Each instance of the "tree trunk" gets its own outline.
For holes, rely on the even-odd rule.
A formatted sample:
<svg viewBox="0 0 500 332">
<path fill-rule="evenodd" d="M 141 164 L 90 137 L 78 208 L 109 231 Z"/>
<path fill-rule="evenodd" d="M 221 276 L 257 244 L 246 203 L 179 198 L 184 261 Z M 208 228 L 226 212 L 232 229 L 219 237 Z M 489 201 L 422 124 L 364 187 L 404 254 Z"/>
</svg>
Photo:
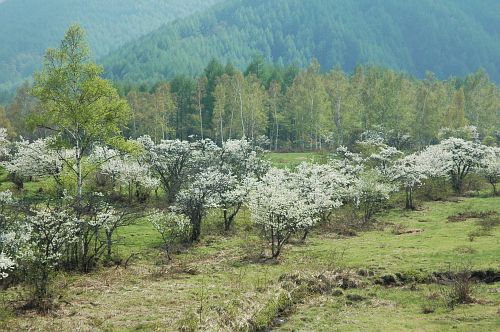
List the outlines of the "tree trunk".
<svg viewBox="0 0 500 332">
<path fill-rule="evenodd" d="M 112 249 L 112 232 L 108 231 L 106 231 L 106 239 L 107 251 L 107 255 L 106 259 L 109 263 L 111 261 Z"/>
<path fill-rule="evenodd" d="M 305 242 L 307 237 L 309 233 L 309 229 L 306 229 L 303 234 L 302 239 L 301 237 L 301 242 L 303 243 Z"/>
<path fill-rule="evenodd" d="M 406 188 L 405 192 L 406 194 L 406 203 L 405 208 L 408 210 L 412 210 L 414 209 L 413 202 L 413 189 L 411 188 Z"/>
<path fill-rule="evenodd" d="M 278 149 L 279 131 L 279 125 L 277 115 L 276 106 L 274 110 L 275 124 L 275 130 L 276 128 L 275 137 L 275 151 L 279 150 Z"/>
<path fill-rule="evenodd" d="M 201 215 L 200 213 L 196 213 L 193 217 L 191 221 L 192 225 L 192 229 L 191 242 L 198 242 L 200 238 L 201 232 Z"/>
<path fill-rule="evenodd" d="M 494 197 L 496 197 L 498 195 L 496 185 L 496 178 L 488 178 L 488 181 L 492 187 L 493 198 Z"/>
<path fill-rule="evenodd" d="M 410 209 L 413 210 L 414 210 L 413 197 L 413 190 L 414 189 L 410 188 L 409 197 L 410 205 Z"/>
<path fill-rule="evenodd" d="M 77 152 L 76 164 L 77 172 L 77 190 L 76 197 L 77 209 L 77 213 L 78 219 L 81 215 L 82 205 L 82 189 L 83 183 L 82 174 L 81 161 L 81 157 L 80 152 Z"/>
<path fill-rule="evenodd" d="M 167 203 L 172 204 L 175 202 L 177 195 L 180 189 L 180 183 L 179 183 L 176 181 L 174 181 L 169 187 L 167 191 Z"/>
</svg>

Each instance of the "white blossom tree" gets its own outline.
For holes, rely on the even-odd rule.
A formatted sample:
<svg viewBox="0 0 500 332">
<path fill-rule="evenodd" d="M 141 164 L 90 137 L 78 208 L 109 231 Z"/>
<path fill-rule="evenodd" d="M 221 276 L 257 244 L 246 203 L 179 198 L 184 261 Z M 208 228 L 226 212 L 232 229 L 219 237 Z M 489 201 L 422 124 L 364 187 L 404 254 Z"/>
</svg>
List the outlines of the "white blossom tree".
<svg viewBox="0 0 500 332">
<path fill-rule="evenodd" d="M 10 190 L 0 192 L 0 234 L 8 229 L 12 216 L 12 207 L 15 202 L 15 198 Z M 0 241 L 0 250 L 1 248 L 2 243 Z"/>
<path fill-rule="evenodd" d="M 360 154 L 351 152 L 348 148 L 344 146 L 340 146 L 336 151 L 330 163 L 334 165 L 341 172 L 346 175 L 355 176 L 361 173 L 365 168 L 365 164 L 366 160 Z"/>
<path fill-rule="evenodd" d="M 388 146 L 384 144 L 378 147 L 378 151 L 370 155 L 369 159 L 374 162 L 376 170 L 377 168 L 381 174 L 388 177 L 390 168 L 397 160 L 403 156 L 403 153 L 394 147 Z"/>
<path fill-rule="evenodd" d="M 216 166 L 223 176 L 219 178 L 220 182 L 215 193 L 215 197 L 218 206 L 222 209 L 224 222 L 225 231 L 229 231 L 234 220 L 244 203 L 247 197 L 249 190 L 249 183 L 251 179 L 258 178 L 264 174 L 269 167 L 269 163 L 263 159 L 264 149 L 254 145 L 244 138 L 240 140 L 229 140 L 223 143 L 222 148 L 213 150 L 216 158 Z"/>
<path fill-rule="evenodd" d="M 397 190 L 394 186 L 386 182 L 383 176 L 381 176 L 379 172 L 375 170 L 371 170 L 363 173 L 358 177 L 355 180 L 351 188 L 350 193 L 355 205 L 363 212 L 363 219 L 365 223 L 371 220 L 373 216 L 383 205 L 390 197 L 390 194 Z"/>
<path fill-rule="evenodd" d="M 468 174 L 474 170 L 482 168 L 485 162 L 487 155 L 487 148 L 480 144 L 458 138 L 449 138 L 436 145 L 427 147 L 421 154 L 421 159 L 428 164 L 428 168 L 434 176 L 439 176 L 446 175 L 450 180 L 453 188 L 457 193 L 461 193 L 463 189 L 463 183 Z"/>
<path fill-rule="evenodd" d="M 17 266 L 16 260 L 22 253 L 29 238 L 29 231 L 25 222 L 24 221 L 24 216 L 20 208 L 18 200 L 15 198 L 10 190 L 0 192 L 0 253 L 2 257 L 0 260 L 4 262 L 0 264 L 0 275 L 0 279 L 7 277 L 10 272 Z"/>
<path fill-rule="evenodd" d="M 225 184 L 226 175 L 221 173 L 217 168 L 209 168 L 195 175 L 193 181 L 184 189 L 178 194 L 175 204 L 172 211 L 186 215 L 189 219 L 191 223 L 191 232 L 190 241 L 195 242 L 199 240 L 201 232 L 202 221 L 206 214 L 209 208 L 217 208 L 219 203 L 216 193 L 221 191 L 221 184 Z"/>
<path fill-rule="evenodd" d="M 266 173 L 269 168 L 269 163 L 262 158 L 265 152 L 262 148 L 253 144 L 245 138 L 238 140 L 229 140 L 223 143 L 222 148 L 218 152 L 218 159 L 221 164 L 228 167 L 234 175 L 235 174 L 238 178 L 251 177 L 259 177 Z"/>
<path fill-rule="evenodd" d="M 159 187 L 159 180 L 151 175 L 150 167 L 146 164 L 141 162 L 135 157 L 129 154 L 105 147 L 96 147 L 89 158 L 90 161 L 95 164 L 101 175 L 105 175 L 110 179 L 112 190 L 117 186 L 120 188 L 127 187 L 129 203 L 131 202 L 133 190 L 135 188 L 137 199 L 144 200 L 146 193 Z"/>
<path fill-rule="evenodd" d="M 32 142 L 25 140 L 18 141 L 12 144 L 11 153 L 6 161 L 2 162 L 2 166 L 10 173 L 20 181 L 20 177 L 28 178 L 37 177 L 52 177 L 60 187 L 61 185 L 60 175 L 63 169 L 65 158 L 72 153 L 67 149 L 56 150 L 51 147 L 56 140 L 54 136 L 49 138 L 39 139 Z M 22 181 L 19 185 L 22 186 Z"/>
<path fill-rule="evenodd" d="M 352 182 L 352 177 L 340 172 L 335 165 L 331 163 L 322 165 L 307 163 L 301 163 L 296 169 L 293 175 L 295 184 L 294 185 L 301 194 L 302 197 L 311 208 L 317 213 L 317 218 L 326 220 L 333 210 L 342 206 L 350 183 Z M 303 241 L 307 236 L 310 229 L 306 228 L 304 231 Z"/>
<path fill-rule="evenodd" d="M 261 180 L 256 182 L 250 193 L 247 204 L 251 212 L 253 222 L 262 227 L 265 234 L 271 244 L 272 257 L 275 258 L 279 256 L 283 247 L 294 234 L 301 230 L 309 229 L 319 220 L 316 207 L 308 202 L 304 197 L 301 191 L 297 188 L 295 178 L 289 171 L 272 168 L 263 176 Z"/>
<path fill-rule="evenodd" d="M 493 195 L 495 196 L 498 194 L 496 184 L 500 182 L 500 148 L 489 148 L 487 156 L 485 158 L 483 165 L 484 166 L 479 169 L 479 173 L 485 177 L 487 181 L 491 184 L 493 191 Z"/>
<path fill-rule="evenodd" d="M 240 179 L 236 176 L 232 174 L 230 170 L 222 170 L 217 178 L 217 182 L 214 187 L 213 194 L 213 201 L 216 206 L 222 210 L 224 225 L 224 229 L 226 232 L 230 230 L 235 218 L 246 200 L 250 189 L 249 184 L 251 177 Z"/>
<path fill-rule="evenodd" d="M 410 154 L 397 161 L 388 171 L 391 179 L 399 183 L 405 190 L 405 209 L 414 210 L 414 201 L 413 196 L 415 189 L 421 186 L 424 180 L 428 178 L 430 172 L 427 167 L 427 163 L 423 162 L 420 154 Z"/>
<path fill-rule="evenodd" d="M 149 136 L 145 136 L 138 139 L 144 150 L 142 159 L 150 168 L 161 184 L 167 195 L 167 203 L 174 203 L 179 192 L 189 176 L 193 174 L 193 169 L 198 166 L 195 156 L 195 152 L 199 145 L 185 141 L 175 140 L 162 140 L 159 144 L 155 144 Z"/>
<path fill-rule="evenodd" d="M 4 157 L 9 155 L 10 153 L 10 147 L 11 143 L 9 139 L 8 138 L 7 129 L 5 128 L 0 128 L 0 158 L 4 158 Z"/>
<path fill-rule="evenodd" d="M 59 265 L 64 254 L 69 245 L 77 241 L 78 221 L 72 211 L 62 208 L 54 208 L 41 207 L 32 211 L 32 215 L 28 216 L 27 221 L 29 233 L 28 247 L 22 258 L 23 264 L 27 269 L 27 280 L 33 288 L 33 300 L 38 307 L 43 304 L 50 296 L 49 289 L 50 276 L 54 269 Z"/>
</svg>

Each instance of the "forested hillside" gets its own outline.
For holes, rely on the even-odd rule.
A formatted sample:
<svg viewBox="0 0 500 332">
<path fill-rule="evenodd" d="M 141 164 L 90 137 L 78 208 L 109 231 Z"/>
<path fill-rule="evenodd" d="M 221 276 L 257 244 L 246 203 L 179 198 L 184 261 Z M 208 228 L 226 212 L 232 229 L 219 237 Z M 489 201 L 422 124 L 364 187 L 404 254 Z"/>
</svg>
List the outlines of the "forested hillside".
<svg viewBox="0 0 500 332">
<path fill-rule="evenodd" d="M 465 75 L 483 67 L 495 81 L 500 81 L 500 2 L 492 0 L 484 0 L 479 7 L 476 1 L 465 0 L 419 1 L 383 0 L 315 0 L 308 1 L 294 0 L 233 0 L 193 17 L 170 24 L 122 48 L 103 59 L 109 77 L 131 81 L 156 81 L 182 73 L 192 75 L 200 73 L 209 58 L 213 57 L 228 61 L 242 69 L 256 53 L 262 54 L 267 61 L 305 66 L 315 57 L 326 70 L 340 64 L 344 70 L 351 71 L 358 64 L 375 64 L 401 70 L 423 77 L 426 71 L 432 71 L 440 78 L 446 78 L 451 75 Z"/>
<path fill-rule="evenodd" d="M 104 1 L 98 0 L 7 0 L 0 3 L 0 90 L 8 89 L 16 85 L 21 81 L 32 75 L 33 71 L 41 65 L 41 56 L 47 47 L 56 46 L 58 40 L 71 23 L 79 23 L 86 29 L 93 53 L 96 57 L 100 57 L 123 44 L 151 31 L 172 20 L 208 7 L 221 0 L 108 0 Z"/>
</svg>

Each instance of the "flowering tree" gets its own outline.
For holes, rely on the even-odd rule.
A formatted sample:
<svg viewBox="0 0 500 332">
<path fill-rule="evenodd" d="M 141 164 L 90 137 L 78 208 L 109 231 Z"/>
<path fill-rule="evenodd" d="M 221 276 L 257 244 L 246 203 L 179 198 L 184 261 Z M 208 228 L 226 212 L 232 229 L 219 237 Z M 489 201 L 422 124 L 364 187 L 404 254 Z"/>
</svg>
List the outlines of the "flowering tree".
<svg viewBox="0 0 500 332">
<path fill-rule="evenodd" d="M 165 250 L 168 260 L 171 260 L 171 248 L 175 241 L 178 241 L 186 239 L 189 236 L 191 224 L 189 219 L 183 215 L 174 213 L 173 212 L 165 213 L 160 211 L 156 211 L 148 217 L 148 219 L 159 233 L 163 241 Z"/>
<path fill-rule="evenodd" d="M 32 142 L 22 140 L 13 144 L 12 154 L 8 160 L 2 163 L 8 172 L 16 176 L 27 177 L 53 177 L 58 185 L 62 185 L 60 179 L 60 174 L 63 169 L 64 159 L 72 152 L 65 150 L 57 151 L 51 148 L 55 142 L 55 138 L 52 137 L 44 139 L 40 139 Z"/>
<path fill-rule="evenodd" d="M 314 205 L 308 203 L 296 185 L 295 178 L 289 171 L 271 168 L 268 173 L 263 176 L 261 180 L 256 182 L 249 195 L 248 206 L 252 214 L 252 219 L 256 224 L 260 225 L 271 244 L 272 248 L 272 257 L 275 258 L 279 256 L 283 247 L 288 241 L 292 235 L 301 230 L 308 229 L 318 221 L 318 215 L 317 210 Z"/>
<path fill-rule="evenodd" d="M 167 203 L 174 203 L 177 195 L 189 176 L 193 174 L 193 170 L 196 166 L 195 150 L 198 146 L 198 144 L 177 140 L 162 140 L 159 144 L 155 144 L 149 136 L 144 136 L 138 139 L 144 150 L 142 159 L 150 168 L 161 184 L 167 195 Z"/>
<path fill-rule="evenodd" d="M 439 130 L 438 136 L 440 140 L 443 140 L 451 138 L 458 138 L 475 142 L 479 141 L 479 133 L 476 126 L 466 126 L 464 127 L 456 128 L 452 128 L 444 127 Z"/>
<path fill-rule="evenodd" d="M 403 153 L 396 148 L 386 144 L 382 133 L 371 131 L 366 131 L 361 135 L 363 140 L 357 141 L 357 146 L 363 156 L 365 157 L 363 161 L 367 166 L 378 169 L 381 174 L 386 175 L 390 167 L 395 161 L 403 156 Z"/>
<path fill-rule="evenodd" d="M 93 239 L 94 243 L 92 259 L 97 260 L 102 256 L 104 246 L 106 249 L 106 253 L 105 258 L 106 262 L 111 262 L 112 250 L 114 242 L 113 238 L 116 231 L 120 228 L 130 224 L 139 217 L 138 214 L 123 208 L 118 210 L 106 203 L 105 203 L 95 210 L 94 216 L 90 218 L 88 224 L 94 228 L 94 233 L 95 237 Z M 102 239 L 101 233 L 103 233 L 105 240 Z"/>
<path fill-rule="evenodd" d="M 484 161 L 483 166 L 479 169 L 479 173 L 484 176 L 491 185 L 493 190 L 493 195 L 496 196 L 497 192 L 496 184 L 500 181 L 500 148 L 489 148 L 488 153 Z"/>
<path fill-rule="evenodd" d="M 16 228 L 13 207 L 15 203 L 15 199 L 14 199 L 11 191 L 7 190 L 7 191 L 0 192 L 0 280 L 7 278 L 10 272 L 13 271 L 16 265 L 13 254 L 14 254 L 20 250 L 16 244 L 21 244 L 17 241 L 19 235 L 15 233 Z"/>
<path fill-rule="evenodd" d="M 223 214 L 225 231 L 229 230 L 236 216 L 246 200 L 249 190 L 249 182 L 254 178 L 258 178 L 264 174 L 269 167 L 269 163 L 263 159 L 264 150 L 257 146 L 252 145 L 249 141 L 244 138 L 240 140 L 231 140 L 224 142 L 222 148 L 213 150 L 215 160 L 215 165 L 223 176 L 219 178 L 220 182 L 215 193 L 215 197 L 217 204 L 222 210 Z"/>
<path fill-rule="evenodd" d="M 239 178 L 250 177 L 259 177 L 266 173 L 269 168 L 269 163 L 264 160 L 263 157 L 265 151 L 257 145 L 254 145 L 245 138 L 238 140 L 229 140 L 223 143 L 222 148 L 218 152 L 218 159 L 221 165 L 223 165 L 229 168 L 233 174 Z"/>
<path fill-rule="evenodd" d="M 80 216 L 77 221 L 77 226 L 78 230 L 76 234 L 78 241 L 74 243 L 73 252 L 77 253 L 67 257 L 67 263 L 70 267 L 77 268 L 81 271 L 88 272 L 95 267 L 104 256 L 109 263 L 111 259 L 113 240 L 113 235 L 117 229 L 127 225 L 139 216 L 131 210 L 124 208 L 118 210 L 109 204 L 106 199 L 105 195 L 99 192 L 87 193 L 83 198 L 83 206 L 85 213 Z"/>
<path fill-rule="evenodd" d="M 428 163 L 428 168 L 434 176 L 438 176 L 447 175 L 451 182 L 453 189 L 458 193 L 462 192 L 464 180 L 471 171 L 482 168 L 487 156 L 487 150 L 485 146 L 472 142 L 457 138 L 450 138 L 443 141 L 438 145 L 427 147 L 422 153 L 420 160 L 425 160 L 424 162 Z"/>
<path fill-rule="evenodd" d="M 27 269 L 27 280 L 33 288 L 33 299 L 37 306 L 41 306 L 46 301 L 50 294 L 48 288 L 50 275 L 55 267 L 59 264 L 64 253 L 69 247 L 69 245 L 77 241 L 77 234 L 78 230 L 77 225 L 78 221 L 72 212 L 64 208 L 51 208 L 41 207 L 31 212 L 33 213 L 27 219 L 29 234 L 28 248 L 22 258 L 23 264 Z"/>
<path fill-rule="evenodd" d="M 332 164 L 343 174 L 351 176 L 355 176 L 361 173 L 365 168 L 365 160 L 360 154 L 351 152 L 348 148 L 344 146 L 340 146 L 337 150 L 333 157 L 335 157 L 329 162 Z"/>
<path fill-rule="evenodd" d="M 337 208 L 343 205 L 343 201 L 347 192 L 347 186 L 352 182 L 352 177 L 341 173 L 333 163 L 323 165 L 303 163 L 298 166 L 293 174 L 295 184 L 294 185 L 301 194 L 301 196 L 312 209 L 317 213 L 316 217 L 320 219 L 326 219 L 333 209 Z M 310 228 L 305 228 L 304 232 L 303 241 L 307 236 Z"/>
<path fill-rule="evenodd" d="M 128 196 L 129 202 L 131 202 L 133 189 L 135 187 L 137 197 L 142 200 L 147 193 L 159 186 L 159 181 L 151 175 L 148 165 L 141 163 L 133 156 L 116 150 L 104 147 L 96 147 L 91 155 L 89 159 L 98 169 L 100 174 L 108 177 L 111 183 L 111 189 L 114 190 L 116 186 L 120 187 L 125 186 L 128 191 Z"/>
<path fill-rule="evenodd" d="M 375 168 L 379 170 L 381 174 L 385 176 L 389 175 L 388 172 L 393 163 L 400 158 L 403 154 L 402 152 L 393 147 L 385 145 L 379 146 L 379 151 L 375 152 L 376 153 L 371 154 L 370 159 L 376 164 Z"/>
<path fill-rule="evenodd" d="M 12 207 L 15 201 L 11 191 L 8 190 L 0 192 L 0 233 L 4 232 L 8 229 L 12 216 Z M 0 250 L 1 248 L 2 242 L 0 242 Z"/>
<path fill-rule="evenodd" d="M 0 281 L 8 277 L 10 272 L 14 270 L 16 263 L 12 259 L 2 252 L 0 252 Z"/>
<path fill-rule="evenodd" d="M 4 158 L 5 156 L 9 155 L 10 151 L 10 145 L 11 143 L 8 138 L 7 129 L 5 128 L 0 128 L 0 158 Z"/>
<path fill-rule="evenodd" d="M 25 245 L 28 241 L 29 233 L 17 200 L 13 195 L 11 191 L 8 190 L 0 192 L 0 253 L 2 257 L 0 259 L 3 263 L 0 262 L 0 279 L 2 279 L 2 274 L 5 279 L 16 265 L 16 261 L 24 249 Z"/>
<path fill-rule="evenodd" d="M 425 162 L 421 162 L 421 158 L 420 154 L 411 154 L 397 161 L 389 170 L 389 174 L 391 179 L 401 184 L 405 191 L 406 198 L 405 203 L 405 209 L 414 209 L 413 198 L 413 194 L 415 189 L 422 185 L 422 182 L 429 176 L 429 171 Z"/>
<path fill-rule="evenodd" d="M 251 177 L 240 179 L 236 176 L 232 174 L 230 170 L 222 170 L 217 178 L 217 182 L 214 187 L 213 195 L 212 199 L 214 203 L 213 205 L 218 207 L 222 210 L 224 222 L 224 228 L 226 232 L 230 230 L 235 218 L 243 205 L 248 195 L 249 189 L 249 181 L 251 181 Z"/>
<path fill-rule="evenodd" d="M 396 188 L 392 185 L 385 182 L 384 178 L 380 174 L 380 173 L 374 170 L 363 172 L 358 178 L 355 179 L 350 191 L 351 196 L 355 204 L 363 213 L 363 218 L 364 222 L 368 222 L 373 216 L 390 197 L 390 194 L 395 191 Z"/>
<path fill-rule="evenodd" d="M 221 191 L 220 185 L 225 183 L 226 175 L 222 174 L 217 168 L 210 168 L 195 175 L 193 180 L 188 186 L 188 187 L 180 192 L 173 208 L 174 211 L 185 215 L 189 218 L 192 227 L 190 239 L 193 243 L 199 240 L 201 233 L 201 227 L 203 218 L 206 214 L 208 209 L 218 207 L 218 203 L 216 193 Z"/>
</svg>

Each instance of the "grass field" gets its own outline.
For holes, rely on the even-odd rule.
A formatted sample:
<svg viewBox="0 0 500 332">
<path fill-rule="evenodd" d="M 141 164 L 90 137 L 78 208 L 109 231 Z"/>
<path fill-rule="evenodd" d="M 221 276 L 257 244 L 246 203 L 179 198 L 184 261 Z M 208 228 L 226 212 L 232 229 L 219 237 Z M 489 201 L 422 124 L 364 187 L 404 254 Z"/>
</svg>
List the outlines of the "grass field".
<svg viewBox="0 0 500 332">
<path fill-rule="evenodd" d="M 498 284 L 479 283 L 475 289 L 473 303 L 449 307 L 445 298 L 451 285 L 431 282 L 433 273 L 457 270 L 465 266 L 479 271 L 500 269 L 500 226 L 484 230 L 478 218 L 460 218 L 455 222 L 449 222 L 448 217 L 464 213 L 491 211 L 500 212 L 500 198 L 468 198 L 450 202 L 432 202 L 423 204 L 419 211 L 410 212 L 394 209 L 380 215 L 371 229 L 357 232 L 357 236 L 341 236 L 331 232 L 328 226 L 320 227 L 304 244 L 296 243 L 288 246 L 279 261 L 267 261 L 259 258 L 263 245 L 250 226 L 248 211 L 240 214 L 234 234 L 220 236 L 218 217 L 213 215 L 205 226 L 203 240 L 193 248 L 182 250 L 176 254 L 172 262 L 166 262 L 159 251 L 160 239 L 149 224 L 141 222 L 123 229 L 118 234 L 118 253 L 124 259 L 135 253 L 128 266 L 105 268 L 87 275 L 59 275 L 56 280 L 59 308 L 43 316 L 33 312 L 15 312 L 16 303 L 23 289 L 11 289 L 0 298 L 4 308 L 1 312 L 0 330 L 61 331 L 71 330 L 86 331 L 166 331 L 185 330 L 232 331 L 254 329 L 285 331 L 405 331 L 409 330 L 428 331 L 497 331 L 500 326 L 500 289 Z M 299 281 L 290 288 L 290 280 L 318 280 L 317 275 L 331 275 L 335 273 L 354 285 L 346 287 L 332 287 L 306 292 Z M 295 161 L 304 157 L 294 156 Z"/>
<path fill-rule="evenodd" d="M 325 153 L 313 152 L 292 152 L 288 153 L 269 153 L 266 157 L 271 163 L 274 167 L 285 168 L 293 168 L 303 162 L 323 163 L 327 161 L 329 156 L 325 151 Z"/>
</svg>

